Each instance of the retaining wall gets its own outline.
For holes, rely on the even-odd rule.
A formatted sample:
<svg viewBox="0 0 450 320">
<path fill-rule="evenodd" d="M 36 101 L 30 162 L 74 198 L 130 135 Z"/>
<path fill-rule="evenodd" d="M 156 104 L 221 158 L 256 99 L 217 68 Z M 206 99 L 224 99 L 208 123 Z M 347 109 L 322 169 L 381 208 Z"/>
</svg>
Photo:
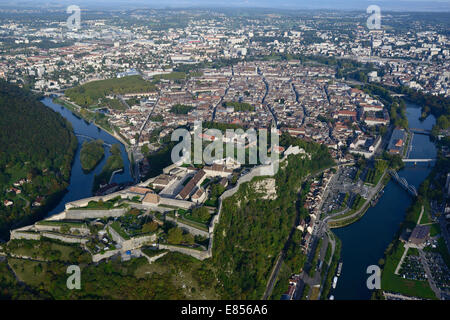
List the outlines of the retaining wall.
<svg viewBox="0 0 450 320">
<path fill-rule="evenodd" d="M 88 240 L 89 239 L 80 237 L 65 235 L 52 233 L 50 232 L 41 232 L 42 236 L 49 238 L 58 240 L 69 243 L 79 243 L 84 244 L 88 242 Z"/>
<path fill-rule="evenodd" d="M 10 240 L 18 239 L 35 240 L 39 240 L 41 239 L 41 235 L 37 233 L 35 234 L 26 232 L 16 231 L 12 231 L 10 235 Z"/>
<path fill-rule="evenodd" d="M 135 237 L 128 240 L 125 240 L 122 244 L 122 251 L 134 250 L 135 249 L 142 247 L 142 246 L 156 241 L 156 234 L 151 235 L 138 237 Z"/>
<path fill-rule="evenodd" d="M 185 209 L 189 209 L 195 205 L 193 202 L 175 199 L 162 197 L 160 199 L 160 204 L 173 206 Z"/>
<path fill-rule="evenodd" d="M 99 210 L 77 209 L 73 209 L 66 211 L 65 219 L 71 219 L 78 220 L 87 219 L 91 218 L 91 219 L 107 217 L 117 217 L 121 216 L 127 212 L 129 208 L 119 208 L 121 209 Z"/>
<path fill-rule="evenodd" d="M 167 221 L 171 221 L 175 223 L 181 228 L 186 230 L 194 235 L 198 235 L 206 237 L 209 237 L 209 232 L 197 228 L 184 223 L 179 220 L 180 219 L 170 217 L 166 215 L 166 217 L 165 217 Z"/>
<path fill-rule="evenodd" d="M 49 225 L 35 224 L 34 227 L 35 230 L 40 231 L 47 231 L 60 232 L 60 226 L 53 226 Z M 90 230 L 88 228 L 76 227 L 70 227 L 70 231 L 72 231 L 72 232 L 76 230 L 81 234 L 79 235 L 88 235 L 90 234 Z"/>
<path fill-rule="evenodd" d="M 145 256 L 150 264 L 151 263 L 152 263 L 166 255 L 169 252 L 164 252 L 158 255 L 151 257 L 147 256 L 144 252 L 142 252 L 143 256 Z"/>
<path fill-rule="evenodd" d="M 109 200 L 113 199 L 119 196 L 123 199 L 131 198 L 137 195 L 137 194 L 132 193 L 122 190 L 121 191 L 115 192 L 107 195 L 101 196 L 96 196 L 66 203 L 65 208 L 67 210 L 73 208 L 79 207 L 83 207 L 87 206 L 89 202 L 93 201 L 97 202 L 101 200 L 105 202 Z"/>
<path fill-rule="evenodd" d="M 211 257 L 211 254 L 207 251 L 200 251 L 192 249 L 185 248 L 169 245 L 164 244 L 160 244 L 158 245 L 159 249 L 166 249 L 170 251 L 177 252 L 192 256 L 193 257 L 200 260 L 203 260 Z"/>
<path fill-rule="evenodd" d="M 101 261 L 101 260 L 109 258 L 119 253 L 121 251 L 117 249 L 115 250 L 111 250 L 106 252 L 102 254 L 98 254 L 92 255 L 92 261 L 95 263 Z"/>
</svg>

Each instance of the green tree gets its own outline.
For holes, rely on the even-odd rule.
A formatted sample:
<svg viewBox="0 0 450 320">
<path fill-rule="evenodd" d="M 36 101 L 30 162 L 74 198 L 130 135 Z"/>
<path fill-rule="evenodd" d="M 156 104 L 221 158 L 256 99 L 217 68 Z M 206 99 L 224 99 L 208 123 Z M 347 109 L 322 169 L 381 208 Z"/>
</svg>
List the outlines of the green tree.
<svg viewBox="0 0 450 320">
<path fill-rule="evenodd" d="M 180 228 L 176 227 L 171 229 L 168 231 L 168 243 L 171 244 L 176 244 L 174 245 L 181 244 L 183 241 L 183 232 Z"/>
<path fill-rule="evenodd" d="M 195 243 L 195 239 L 193 235 L 189 233 L 188 233 L 184 235 L 183 239 L 183 243 L 191 245 Z"/>
<path fill-rule="evenodd" d="M 154 232 L 158 229 L 158 225 L 157 223 L 152 221 L 153 222 L 149 222 L 143 225 L 142 230 L 143 233 L 149 233 Z"/>
<path fill-rule="evenodd" d="M 141 149 L 141 150 L 144 155 L 144 156 L 148 156 L 150 152 L 148 145 L 149 144 L 146 144 L 142 146 Z"/>
<path fill-rule="evenodd" d="M 196 219 L 198 219 L 202 221 L 206 221 L 209 220 L 210 216 L 209 210 L 205 207 L 204 206 L 197 208 L 193 209 L 192 213 L 192 217 Z"/>
<path fill-rule="evenodd" d="M 70 229 L 69 225 L 65 224 L 61 226 L 60 229 L 61 233 L 69 233 Z"/>
</svg>

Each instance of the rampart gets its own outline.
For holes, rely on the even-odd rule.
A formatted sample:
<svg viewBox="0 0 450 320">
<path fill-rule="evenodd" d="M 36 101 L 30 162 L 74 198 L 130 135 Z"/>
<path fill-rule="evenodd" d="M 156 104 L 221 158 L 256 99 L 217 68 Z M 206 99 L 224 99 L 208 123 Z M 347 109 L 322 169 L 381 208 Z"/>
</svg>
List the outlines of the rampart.
<svg viewBox="0 0 450 320">
<path fill-rule="evenodd" d="M 160 244 L 158 245 L 159 249 L 166 249 L 170 251 L 177 252 L 192 256 L 193 257 L 200 260 L 204 260 L 211 257 L 208 250 L 203 251 L 192 249 L 165 244 Z"/>
</svg>

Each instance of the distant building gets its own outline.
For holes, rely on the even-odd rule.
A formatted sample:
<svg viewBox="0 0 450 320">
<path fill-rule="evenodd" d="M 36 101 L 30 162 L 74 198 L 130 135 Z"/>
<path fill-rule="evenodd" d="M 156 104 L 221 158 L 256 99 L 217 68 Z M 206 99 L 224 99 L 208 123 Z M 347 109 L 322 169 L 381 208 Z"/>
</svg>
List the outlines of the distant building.
<svg viewBox="0 0 450 320">
<path fill-rule="evenodd" d="M 377 71 L 373 71 L 368 73 L 368 78 L 369 82 L 377 82 L 381 81 L 381 78 L 377 75 Z M 378 46 L 376 44 L 376 41 L 374 41 L 373 44 L 374 46 Z"/>
<path fill-rule="evenodd" d="M 349 151 L 354 154 L 358 154 L 362 155 L 366 158 L 369 158 L 373 156 L 373 155 L 377 150 L 381 143 L 381 136 L 376 137 L 378 138 L 368 137 L 357 137 L 350 145 L 350 149 Z"/>
<path fill-rule="evenodd" d="M 409 238 L 408 242 L 417 246 L 422 246 L 428 239 L 430 230 L 430 226 L 428 225 L 425 226 L 417 225 L 413 230 Z"/>
<path fill-rule="evenodd" d="M 361 103 L 360 106 L 363 110 L 363 112 L 382 112 L 384 108 L 380 105 L 376 105 L 364 103 Z"/>
<path fill-rule="evenodd" d="M 214 176 L 228 177 L 232 174 L 233 170 L 227 168 L 226 166 L 218 164 L 214 164 L 211 166 L 205 166 L 203 169 L 205 173 L 209 176 L 216 177 Z"/>
<path fill-rule="evenodd" d="M 130 187 L 127 191 L 131 193 L 133 193 L 137 195 L 146 195 L 148 193 L 153 193 L 153 191 L 151 189 L 147 188 L 132 186 L 134 187 Z"/>
<path fill-rule="evenodd" d="M 204 202 L 202 201 L 206 200 L 206 193 L 201 187 L 199 188 L 198 188 L 196 192 L 191 196 L 191 200 L 196 203 L 198 204 Z"/>
<path fill-rule="evenodd" d="M 447 173 L 447 176 L 445 188 L 447 189 L 447 197 L 450 197 L 450 173 Z"/>
<path fill-rule="evenodd" d="M 387 125 L 389 122 L 389 120 L 385 118 L 370 117 L 366 117 L 364 120 L 365 123 L 370 126 L 379 125 Z"/>
<path fill-rule="evenodd" d="M 154 188 L 160 188 L 162 189 L 169 185 L 173 179 L 168 175 L 164 174 L 162 174 L 155 179 L 152 184 Z"/>
<path fill-rule="evenodd" d="M 4 200 L 3 202 L 4 206 L 8 207 L 13 205 L 14 203 L 12 201 L 8 200 Z"/>
<path fill-rule="evenodd" d="M 160 196 L 154 193 L 148 193 L 145 197 L 142 202 L 148 204 L 155 204 L 155 205 L 159 204 L 160 200 Z"/>
<path fill-rule="evenodd" d="M 204 180 L 206 178 L 206 174 L 204 170 L 200 169 L 194 176 L 185 186 L 176 197 L 177 199 L 186 200 L 190 197 L 190 195 L 194 192 L 196 187 L 200 185 Z"/>
<path fill-rule="evenodd" d="M 138 75 L 139 75 L 139 72 L 138 71 L 134 69 L 131 69 L 125 72 L 122 72 L 117 74 L 117 78 L 121 78 L 129 76 Z"/>
<path fill-rule="evenodd" d="M 400 154 L 400 156 L 403 152 L 404 145 L 406 141 L 406 131 L 403 129 L 394 129 L 387 149 L 389 153 L 394 154 Z"/>
</svg>

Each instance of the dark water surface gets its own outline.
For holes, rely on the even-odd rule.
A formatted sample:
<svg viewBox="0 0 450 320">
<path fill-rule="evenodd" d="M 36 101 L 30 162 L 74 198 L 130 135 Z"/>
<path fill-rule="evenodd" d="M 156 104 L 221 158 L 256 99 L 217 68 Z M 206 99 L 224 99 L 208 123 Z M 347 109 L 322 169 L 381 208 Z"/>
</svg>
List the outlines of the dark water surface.
<svg viewBox="0 0 450 320">
<path fill-rule="evenodd" d="M 359 221 L 346 227 L 332 230 L 342 241 L 341 257 L 343 264 L 342 271 L 337 283 L 336 289 L 331 289 L 330 295 L 334 295 L 336 300 L 351 299 L 370 299 L 372 292 L 367 289 L 366 281 L 369 276 L 366 272 L 368 265 L 377 265 L 385 250 L 398 230 L 400 223 L 404 220 L 407 209 L 414 199 L 395 182 L 391 180 L 385 188 L 385 192 L 375 207 L 371 207 Z M 405 177 L 408 182 L 418 188 L 431 171 L 431 166 L 427 163 L 416 164 L 408 164 L 399 172 L 399 176 Z M 412 143 L 412 148 L 409 158 L 433 158 L 437 155 L 435 146 L 426 135 L 415 134 Z M 407 115 L 410 128 L 414 128 L 431 130 L 435 122 L 435 118 L 431 115 L 423 121 L 419 120 L 421 113 L 421 108 L 415 104 L 407 103 Z"/>
<path fill-rule="evenodd" d="M 104 140 L 103 141 L 108 144 L 119 144 L 124 164 L 124 171 L 115 175 L 112 182 L 121 183 L 133 180 L 130 173 L 130 163 L 124 145 L 111 135 L 93 124 L 89 123 L 73 114 L 70 110 L 60 105 L 53 102 L 51 98 L 44 98 L 42 101 L 46 106 L 59 113 L 72 124 L 75 133 L 79 142 L 79 146 L 77 150 L 73 161 L 70 182 L 67 192 L 57 206 L 47 214 L 50 216 L 62 212 L 66 203 L 92 196 L 92 189 L 95 175 L 100 173 L 105 163 L 107 158 L 110 154 L 110 148 L 105 145 L 105 156 L 95 169 L 89 173 L 85 173 L 81 167 L 80 158 L 80 150 L 83 142 L 93 140 L 89 138 Z"/>
</svg>

